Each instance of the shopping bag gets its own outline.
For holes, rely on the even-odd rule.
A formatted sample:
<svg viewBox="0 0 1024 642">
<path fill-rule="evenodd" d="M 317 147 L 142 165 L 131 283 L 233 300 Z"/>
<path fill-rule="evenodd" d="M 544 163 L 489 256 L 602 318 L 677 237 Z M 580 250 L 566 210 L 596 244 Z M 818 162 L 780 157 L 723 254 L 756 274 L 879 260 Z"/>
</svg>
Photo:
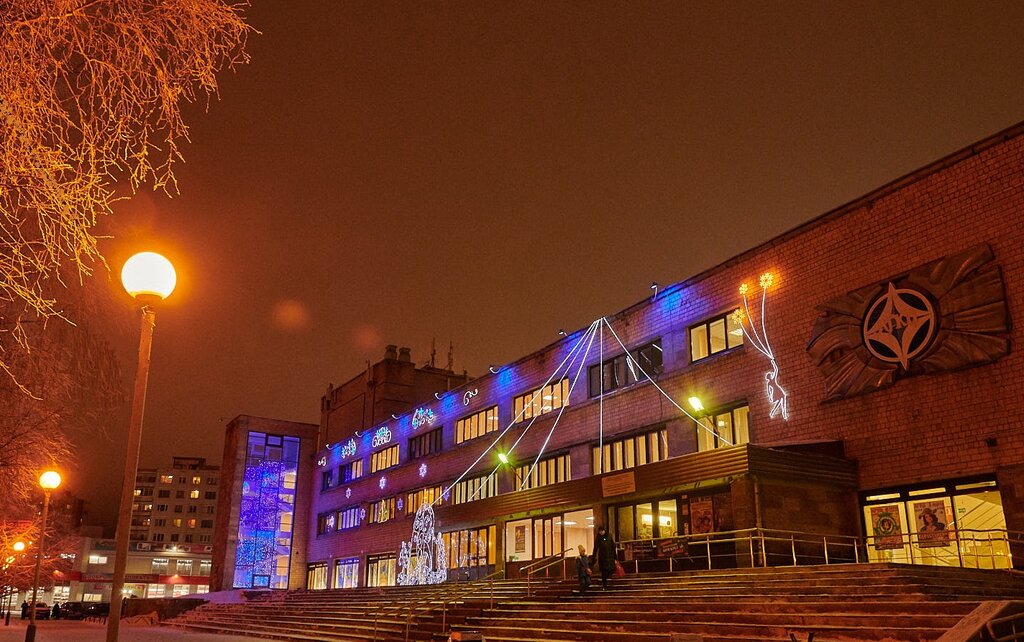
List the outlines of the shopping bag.
<svg viewBox="0 0 1024 642">
<path fill-rule="evenodd" d="M 620 578 L 625 576 L 625 571 L 622 565 L 617 561 L 615 563 L 614 577 Z"/>
</svg>

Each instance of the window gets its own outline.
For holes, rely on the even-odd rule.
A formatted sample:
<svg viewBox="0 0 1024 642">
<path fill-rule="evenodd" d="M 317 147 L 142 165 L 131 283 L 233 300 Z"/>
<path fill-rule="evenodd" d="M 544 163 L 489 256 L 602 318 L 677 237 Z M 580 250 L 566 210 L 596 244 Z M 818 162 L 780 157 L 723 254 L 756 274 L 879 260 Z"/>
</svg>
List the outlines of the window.
<svg viewBox="0 0 1024 642">
<path fill-rule="evenodd" d="M 166 519 L 160 518 L 159 518 L 155 520 L 155 526 L 158 527 L 165 527 L 166 525 Z"/>
<path fill-rule="evenodd" d="M 179 490 L 175 492 L 175 497 L 178 498 L 184 498 L 185 496 L 185 491 L 181 490 Z"/>
<path fill-rule="evenodd" d="M 367 556 L 367 578 L 366 587 L 393 586 L 396 584 L 396 556 L 393 552 L 388 554 L 373 555 Z"/>
<path fill-rule="evenodd" d="M 211 571 L 212 560 L 201 560 L 199 567 L 199 575 L 204 576 L 208 576 Z"/>
<path fill-rule="evenodd" d="M 728 446 L 749 443 L 749 410 L 748 406 L 744 405 L 701 418 L 701 425 L 697 427 L 698 451 L 706 451 Z"/>
<path fill-rule="evenodd" d="M 307 578 L 307 590 L 321 590 L 327 588 L 328 563 L 314 563 L 308 565 Z"/>
<path fill-rule="evenodd" d="M 176 567 L 175 567 L 177 575 L 190 576 L 193 570 L 193 560 L 189 559 L 178 559 L 176 562 Z"/>
<path fill-rule="evenodd" d="M 197 524 L 197 520 L 193 518 L 194 519 L 188 519 L 187 522 L 187 527 L 191 529 L 192 529 L 196 528 Z"/>
<path fill-rule="evenodd" d="M 544 486 L 571 480 L 570 454 L 565 454 L 541 460 L 530 474 L 530 470 L 533 466 L 532 462 L 516 468 L 516 484 L 517 490 L 522 490 Z"/>
<path fill-rule="evenodd" d="M 172 597 L 181 597 L 190 593 L 190 585 L 184 584 L 174 584 L 172 590 Z"/>
<path fill-rule="evenodd" d="M 178 542 L 180 537 L 178 533 L 173 533 L 171 534 L 170 535 L 170 541 L 173 542 Z"/>
<path fill-rule="evenodd" d="M 484 475 L 479 477 L 464 480 L 455 485 L 454 492 L 454 504 L 460 504 L 487 498 L 492 497 L 497 495 L 497 478 L 493 475 Z"/>
<path fill-rule="evenodd" d="M 211 477 L 206 479 L 207 486 L 208 485 L 217 485 L 218 483 L 218 479 L 216 478 Z"/>
<path fill-rule="evenodd" d="M 606 393 L 646 379 L 645 373 L 653 377 L 661 373 L 663 360 L 662 356 L 661 339 L 659 338 L 629 352 L 604 361 L 603 366 L 599 363 L 588 368 L 589 394 L 592 398 L 599 396 L 602 392 Z"/>
<path fill-rule="evenodd" d="M 361 478 L 363 475 L 363 460 L 359 459 L 342 466 L 339 469 L 339 476 L 342 484 Z"/>
<path fill-rule="evenodd" d="M 216 498 L 216 491 L 206 491 L 204 494 L 204 499 L 209 500 L 215 500 Z"/>
<path fill-rule="evenodd" d="M 341 509 L 337 512 L 337 530 L 343 530 L 358 527 L 360 523 L 360 509 L 358 505 Z"/>
<path fill-rule="evenodd" d="M 736 323 L 732 314 L 728 313 L 706 321 L 694 326 L 689 329 L 690 346 L 690 362 L 695 362 L 717 353 L 740 346 L 744 341 L 742 326 Z"/>
<path fill-rule="evenodd" d="M 214 514 L 215 510 L 215 506 L 210 505 L 212 506 L 207 506 L 205 509 L 205 513 L 208 514 Z M 287 496 L 285 497 L 289 497 L 291 496 Z"/>
<path fill-rule="evenodd" d="M 186 477 L 182 476 L 178 476 L 180 477 L 177 477 L 177 483 L 180 484 L 185 484 L 186 482 Z"/>
<path fill-rule="evenodd" d="M 152 563 L 152 568 L 151 572 L 154 574 L 166 574 L 168 570 L 169 562 L 168 558 L 153 558 Z"/>
<path fill-rule="evenodd" d="M 408 444 L 408 458 L 414 459 L 426 456 L 435 453 L 440 452 L 442 448 L 442 427 L 437 427 L 423 434 L 410 438 Z"/>
<path fill-rule="evenodd" d="M 200 491 L 198 490 L 191 490 L 189 496 L 192 499 L 198 499 L 200 496 Z"/>
<path fill-rule="evenodd" d="M 172 525 L 177 528 L 181 528 L 183 520 L 180 518 L 176 518 L 172 520 Z"/>
<path fill-rule="evenodd" d="M 213 528 L 213 520 L 201 520 L 201 527 L 205 529 L 212 528 Z"/>
<path fill-rule="evenodd" d="M 156 507 L 157 512 L 167 512 L 168 508 L 168 505 L 164 504 L 157 504 Z"/>
<path fill-rule="evenodd" d="M 395 505 L 395 497 L 389 497 L 380 500 L 370 505 L 367 517 L 370 524 L 381 523 L 388 521 L 396 516 Z"/>
<path fill-rule="evenodd" d="M 209 592 L 209 585 L 207 584 L 196 585 L 196 589 L 195 593 L 198 594 L 204 594 Z"/>
<path fill-rule="evenodd" d="M 499 425 L 497 405 L 490 408 L 476 413 L 467 417 L 457 420 L 455 434 L 457 444 L 498 430 Z"/>
<path fill-rule="evenodd" d="M 558 382 L 553 383 L 514 398 L 513 409 L 513 422 L 525 421 L 551 411 L 557 410 L 568 403 L 570 385 L 567 377 Z"/>
<path fill-rule="evenodd" d="M 423 488 L 409 492 L 407 495 L 405 509 L 407 514 L 415 514 L 421 505 L 437 502 L 438 505 L 443 502 L 442 495 L 443 491 L 443 487 L 439 485 L 437 486 Z"/>
<path fill-rule="evenodd" d="M 351 558 L 353 559 L 335 560 L 334 588 L 354 588 L 359 586 L 359 558 Z"/>
<path fill-rule="evenodd" d="M 336 525 L 336 512 L 331 512 L 329 513 L 323 513 L 318 515 L 317 528 L 317 534 L 320 535 L 334 532 Z"/>
<path fill-rule="evenodd" d="M 203 479 L 199 476 L 193 476 L 192 479 L 192 484 L 195 485 L 200 485 Z"/>
<path fill-rule="evenodd" d="M 667 432 L 663 427 L 652 431 L 618 440 L 604 443 L 602 454 L 596 444 L 592 450 L 592 474 L 598 474 L 632 468 L 638 466 L 663 460 L 668 457 L 667 440 Z"/>
<path fill-rule="evenodd" d="M 148 584 L 145 594 L 147 598 L 163 598 L 165 595 L 165 586 L 162 584 Z"/>
<path fill-rule="evenodd" d="M 325 491 L 330 489 L 335 486 L 334 479 L 334 470 L 327 470 L 322 472 L 322 476 L 321 491 Z"/>
<path fill-rule="evenodd" d="M 165 537 L 166 536 L 162 533 L 156 533 L 151 535 L 151 540 L 154 542 L 163 542 Z"/>
<path fill-rule="evenodd" d="M 193 543 L 195 537 L 191 534 L 186 534 L 184 537 L 184 542 L 187 543 Z"/>
<path fill-rule="evenodd" d="M 94 554 L 90 554 L 88 558 L 88 563 L 97 565 L 102 564 L 106 564 L 108 560 L 107 556 L 103 555 Z"/>
<path fill-rule="evenodd" d="M 376 452 L 371 455 L 371 473 L 375 473 L 399 464 L 399 446 L 397 444 L 383 450 Z"/>
<path fill-rule="evenodd" d="M 176 505 L 175 504 L 173 513 L 177 513 L 179 514 L 183 512 L 183 505 Z"/>
<path fill-rule="evenodd" d="M 199 535 L 199 542 L 205 544 L 207 544 L 211 542 L 211 535 L 206 534 L 203 534 Z"/>
<path fill-rule="evenodd" d="M 174 479 L 174 475 L 165 474 L 164 475 L 160 475 L 160 482 L 166 484 L 168 484 L 173 483 Z"/>
<path fill-rule="evenodd" d="M 168 490 L 159 490 L 158 493 L 158 497 L 161 498 L 169 498 L 170 496 L 170 491 Z"/>
<path fill-rule="evenodd" d="M 194 505 L 190 505 L 187 512 L 190 514 L 196 514 L 198 511 L 198 507 Z"/>
<path fill-rule="evenodd" d="M 495 525 L 473 529 L 443 533 L 442 538 L 444 542 L 448 565 L 448 569 L 470 568 L 495 564 Z"/>
</svg>

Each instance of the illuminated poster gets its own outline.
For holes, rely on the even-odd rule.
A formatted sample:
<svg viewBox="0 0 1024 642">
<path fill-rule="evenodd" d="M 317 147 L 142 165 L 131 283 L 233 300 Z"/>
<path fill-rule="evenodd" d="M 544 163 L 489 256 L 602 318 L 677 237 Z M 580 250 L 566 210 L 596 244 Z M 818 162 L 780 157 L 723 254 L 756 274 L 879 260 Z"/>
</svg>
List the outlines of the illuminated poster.
<svg viewBox="0 0 1024 642">
<path fill-rule="evenodd" d="M 950 546 L 949 532 L 947 528 L 947 521 L 945 502 L 941 500 L 918 502 L 914 505 L 915 521 L 918 531 L 918 542 L 920 547 Z"/>
<path fill-rule="evenodd" d="M 514 552 L 518 554 L 526 552 L 526 537 L 527 525 L 517 525 L 514 529 Z"/>
<path fill-rule="evenodd" d="M 706 533 L 714 532 L 714 520 L 713 501 L 711 496 L 692 498 L 689 501 L 689 506 L 691 529 L 691 533 L 697 534 Z"/>
<path fill-rule="evenodd" d="M 901 520 L 898 505 L 887 505 L 883 506 L 872 506 L 870 510 L 872 531 L 874 538 L 874 549 L 881 550 L 899 549 L 903 547 L 902 530 Z"/>
</svg>

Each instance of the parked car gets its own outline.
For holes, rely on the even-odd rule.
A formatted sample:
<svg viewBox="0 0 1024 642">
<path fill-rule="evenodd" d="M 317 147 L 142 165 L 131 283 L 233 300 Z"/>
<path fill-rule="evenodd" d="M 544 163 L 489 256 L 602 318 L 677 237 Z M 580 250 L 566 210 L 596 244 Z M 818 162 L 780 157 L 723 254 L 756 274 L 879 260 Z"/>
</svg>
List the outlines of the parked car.
<svg viewBox="0 0 1024 642">
<path fill-rule="evenodd" d="M 98 602 L 100 603 L 89 603 L 85 606 L 83 617 L 105 617 L 109 615 L 110 605 L 109 603 Z"/>
<path fill-rule="evenodd" d="M 51 607 L 47 603 L 43 602 L 37 602 L 35 606 L 35 616 L 36 620 L 46 620 L 50 619 Z"/>
<path fill-rule="evenodd" d="M 68 602 L 62 606 L 61 615 L 62 619 L 79 620 L 85 618 L 85 609 L 87 608 L 88 604 L 84 602 Z"/>
</svg>

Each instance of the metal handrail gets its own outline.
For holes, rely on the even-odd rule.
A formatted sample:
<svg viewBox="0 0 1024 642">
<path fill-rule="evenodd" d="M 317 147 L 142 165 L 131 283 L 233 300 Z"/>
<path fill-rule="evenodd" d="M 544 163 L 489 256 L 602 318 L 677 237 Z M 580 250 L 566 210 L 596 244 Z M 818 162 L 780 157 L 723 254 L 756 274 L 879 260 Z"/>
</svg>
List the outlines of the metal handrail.
<svg viewBox="0 0 1024 642">
<path fill-rule="evenodd" d="M 447 607 L 449 602 L 456 602 L 463 598 L 471 592 L 470 590 L 466 590 L 449 599 L 445 599 L 442 603 L 442 632 L 447 629 Z M 499 576 L 504 575 L 505 569 L 501 569 L 492 573 L 477 581 L 488 581 L 490 591 L 489 608 L 493 608 L 494 604 L 493 590 L 494 588 L 494 580 Z M 409 625 L 407 620 L 406 637 L 406 642 L 408 642 L 409 637 Z"/>
<path fill-rule="evenodd" d="M 532 578 L 534 574 L 551 566 L 564 561 L 564 553 L 574 550 L 570 547 L 558 553 L 555 553 L 535 561 L 527 566 L 521 568 L 519 572 L 526 571 L 527 585 L 527 596 L 532 596 Z M 549 562 L 538 568 L 531 568 L 545 562 Z"/>
<path fill-rule="evenodd" d="M 985 627 L 988 634 L 994 642 L 1018 642 L 1024 639 L 1024 612 L 1012 615 L 995 618 L 986 623 Z M 1009 625 L 1010 630 L 1005 635 L 1001 635 L 996 632 L 996 628 L 1004 625 Z"/>
<path fill-rule="evenodd" d="M 526 571 L 527 573 L 531 572 L 532 567 L 533 567 L 555 558 L 560 558 L 567 552 L 574 550 L 570 547 L 558 553 L 554 553 L 534 561 L 527 565 L 520 568 L 520 572 Z"/>
</svg>

